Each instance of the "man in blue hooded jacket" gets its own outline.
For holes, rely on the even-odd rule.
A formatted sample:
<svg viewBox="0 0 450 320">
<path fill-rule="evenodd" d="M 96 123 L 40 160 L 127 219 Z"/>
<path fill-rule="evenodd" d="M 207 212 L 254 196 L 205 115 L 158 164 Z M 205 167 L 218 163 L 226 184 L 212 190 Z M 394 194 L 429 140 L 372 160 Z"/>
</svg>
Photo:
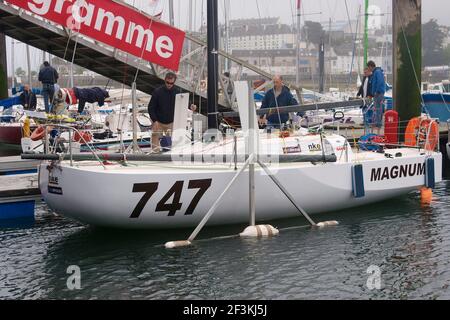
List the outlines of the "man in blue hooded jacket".
<svg viewBox="0 0 450 320">
<path fill-rule="evenodd" d="M 371 94 L 374 100 L 374 105 L 372 126 L 377 129 L 379 134 L 379 131 L 382 126 L 382 121 L 384 110 L 383 106 L 384 104 L 384 97 L 386 89 L 386 85 L 383 71 L 380 67 L 376 67 L 376 64 L 372 61 L 367 62 L 367 66 L 372 73 L 370 80 L 370 85 L 372 93 Z"/>
<path fill-rule="evenodd" d="M 273 78 L 273 85 L 275 86 L 266 93 L 262 102 L 261 109 L 270 108 L 275 108 L 296 105 L 298 105 L 298 103 L 291 93 L 288 87 L 283 84 L 283 77 L 278 75 Z M 289 113 L 280 113 L 276 111 L 275 112 L 271 112 L 265 115 L 260 118 L 260 124 L 266 124 L 268 128 L 273 128 L 280 129 L 289 119 Z"/>
</svg>

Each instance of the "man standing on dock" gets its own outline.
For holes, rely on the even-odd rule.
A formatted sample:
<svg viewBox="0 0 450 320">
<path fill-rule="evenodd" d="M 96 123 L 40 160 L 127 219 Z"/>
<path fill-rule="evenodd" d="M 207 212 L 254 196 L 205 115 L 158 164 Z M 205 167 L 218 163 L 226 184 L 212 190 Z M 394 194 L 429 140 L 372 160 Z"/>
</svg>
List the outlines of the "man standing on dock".
<svg viewBox="0 0 450 320">
<path fill-rule="evenodd" d="M 291 93 L 288 87 L 283 84 L 283 79 L 281 75 L 276 75 L 273 79 L 273 89 L 271 89 L 266 93 L 262 102 L 261 109 L 272 108 L 276 108 L 288 106 L 297 105 L 298 103 Z M 260 125 L 267 125 L 267 129 L 268 128 L 282 129 L 283 125 L 289 120 L 289 113 L 280 113 L 277 109 L 277 111 L 266 114 L 259 119 Z"/>
<path fill-rule="evenodd" d="M 152 128 L 152 151 L 156 153 L 160 152 L 160 139 L 163 134 L 170 136 L 173 128 L 176 94 L 181 93 L 180 90 L 175 87 L 175 83 L 177 79 L 177 74 L 170 72 L 165 75 L 165 85 L 161 86 L 154 90 L 148 108 L 149 115 L 153 123 Z M 192 111 L 196 111 L 196 106 L 192 104 L 190 108 Z"/>
<path fill-rule="evenodd" d="M 42 94 L 44 98 L 45 112 L 50 114 L 51 110 L 51 105 L 53 102 L 53 97 L 55 93 L 55 85 L 59 77 L 58 73 L 46 60 L 43 64 L 43 68 L 40 70 L 38 79 L 42 84 Z"/>
<path fill-rule="evenodd" d="M 375 61 L 369 61 L 367 64 L 368 69 L 372 74 L 370 77 L 371 95 L 374 100 L 373 119 L 372 123 L 372 127 L 377 129 L 378 135 L 382 126 L 382 122 L 384 110 L 384 96 L 386 89 L 386 85 L 383 71 L 380 67 L 376 67 Z"/>
</svg>

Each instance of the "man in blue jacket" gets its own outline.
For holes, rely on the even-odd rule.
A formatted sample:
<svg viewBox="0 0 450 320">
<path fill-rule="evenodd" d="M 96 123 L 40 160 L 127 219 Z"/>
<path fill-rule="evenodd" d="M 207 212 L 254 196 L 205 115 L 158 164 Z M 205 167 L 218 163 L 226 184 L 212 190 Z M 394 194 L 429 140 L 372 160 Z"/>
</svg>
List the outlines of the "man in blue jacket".
<svg viewBox="0 0 450 320">
<path fill-rule="evenodd" d="M 55 93 L 55 88 L 54 86 L 57 81 L 59 77 L 58 72 L 54 68 L 50 66 L 49 62 L 45 61 L 42 68 L 39 73 L 38 79 L 42 84 L 42 94 L 44 98 L 45 112 L 50 113 L 51 111 L 51 105 L 53 102 L 53 97 Z"/>
<path fill-rule="evenodd" d="M 110 97 L 108 91 L 98 87 L 88 88 L 81 89 L 81 88 L 74 87 L 73 89 L 76 97 L 78 101 L 78 113 L 83 113 L 86 103 L 93 103 L 97 102 L 100 108 L 104 105 L 106 99 Z"/>
<path fill-rule="evenodd" d="M 370 85 L 372 93 L 371 95 L 374 100 L 374 105 L 372 126 L 377 129 L 379 135 L 382 125 L 382 121 L 384 110 L 384 96 L 386 89 L 386 85 L 383 71 L 380 67 L 376 67 L 376 64 L 372 61 L 367 62 L 367 66 L 372 73 L 370 80 Z"/>
<path fill-rule="evenodd" d="M 262 102 L 261 109 L 282 107 L 294 105 L 298 105 L 298 103 L 291 93 L 288 87 L 283 84 L 283 77 L 278 75 L 273 78 L 273 89 L 271 89 L 266 93 Z M 276 111 L 266 114 L 260 118 L 260 124 L 266 124 L 268 128 L 275 128 L 280 129 L 289 119 L 289 113 L 280 113 Z"/>
</svg>

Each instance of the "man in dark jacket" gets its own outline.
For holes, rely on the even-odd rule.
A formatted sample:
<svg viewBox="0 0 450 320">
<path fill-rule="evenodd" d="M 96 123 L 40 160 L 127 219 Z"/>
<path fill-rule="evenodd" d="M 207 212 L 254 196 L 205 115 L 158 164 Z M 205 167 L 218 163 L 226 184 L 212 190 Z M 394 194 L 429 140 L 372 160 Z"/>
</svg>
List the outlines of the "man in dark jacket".
<svg viewBox="0 0 450 320">
<path fill-rule="evenodd" d="M 78 101 L 78 113 L 83 113 L 86 103 L 93 103 L 97 102 L 101 108 L 104 104 L 106 99 L 109 98 L 109 93 L 105 90 L 98 87 L 88 88 L 81 89 L 81 88 L 74 87 L 73 90 L 76 97 Z"/>
<path fill-rule="evenodd" d="M 51 105 L 53 102 L 53 97 L 55 92 L 55 88 L 54 86 L 57 81 L 59 77 L 58 72 L 52 67 L 50 65 L 47 61 L 45 61 L 42 68 L 39 73 L 38 79 L 42 84 L 42 94 L 44 98 L 45 111 L 50 114 L 51 110 Z"/>
<path fill-rule="evenodd" d="M 273 78 L 273 85 L 275 86 L 266 93 L 262 102 L 261 109 L 270 108 L 275 108 L 289 106 L 294 105 L 298 105 L 298 103 L 291 93 L 288 87 L 283 84 L 283 77 L 278 75 Z M 265 115 L 261 117 L 259 122 L 263 125 L 266 124 L 268 128 L 279 128 L 283 126 L 289 119 L 289 113 L 280 113 L 276 111 Z"/>
<path fill-rule="evenodd" d="M 376 67 L 376 65 L 373 61 L 369 61 L 367 64 L 368 69 L 373 73 L 370 78 L 371 94 L 374 100 L 374 105 L 372 126 L 378 129 L 378 134 L 382 126 L 382 121 L 384 110 L 383 106 L 384 104 L 384 96 L 386 89 L 386 85 L 383 71 L 380 67 Z"/>
<path fill-rule="evenodd" d="M 23 91 L 20 96 L 20 101 L 25 110 L 32 110 L 34 111 L 36 109 L 37 101 L 36 95 L 31 90 L 29 85 L 25 85 Z"/>
<path fill-rule="evenodd" d="M 153 152 L 160 152 L 160 139 L 162 134 L 171 135 L 174 118 L 175 104 L 176 94 L 181 93 L 180 90 L 175 87 L 175 83 L 177 78 L 176 74 L 170 72 L 165 75 L 165 85 L 161 86 L 154 90 L 148 107 L 148 112 L 153 123 L 152 126 L 152 146 Z M 195 111 L 197 106 L 192 105 L 191 110 Z"/>
</svg>

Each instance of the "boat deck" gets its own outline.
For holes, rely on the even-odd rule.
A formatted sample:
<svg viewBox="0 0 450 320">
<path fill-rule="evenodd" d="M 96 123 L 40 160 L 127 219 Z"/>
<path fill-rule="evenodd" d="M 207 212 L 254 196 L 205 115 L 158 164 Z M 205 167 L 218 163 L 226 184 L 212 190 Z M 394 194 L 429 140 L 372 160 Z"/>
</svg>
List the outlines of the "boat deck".
<svg viewBox="0 0 450 320">
<path fill-rule="evenodd" d="M 235 169 L 233 158 L 230 156 L 230 162 L 224 163 L 208 163 L 198 162 L 198 163 L 174 161 L 175 162 L 142 162 L 138 161 L 128 162 L 127 165 L 119 164 L 115 162 L 107 163 L 104 168 L 98 161 L 90 161 L 74 162 L 74 167 L 93 172 L 103 172 L 106 170 L 111 173 L 144 174 L 158 173 L 159 174 L 172 174 L 175 172 L 185 173 L 198 172 L 206 172 L 210 173 L 227 171 Z M 384 153 L 380 153 L 368 151 L 361 151 L 353 150 L 353 158 L 351 163 L 356 163 L 381 160 L 389 158 L 404 158 L 415 157 L 427 154 L 423 149 L 419 154 L 417 149 L 400 148 L 396 149 L 389 149 Z M 317 163 L 313 164 L 309 162 L 302 162 L 280 163 L 272 162 L 268 167 L 275 168 L 309 167 L 318 165 Z M 338 154 L 337 157 L 343 159 L 345 158 L 345 154 Z M 64 161 L 65 166 L 69 166 L 70 161 Z M 237 164 L 237 168 L 242 167 L 242 162 Z M 258 165 L 255 170 L 261 170 Z"/>
</svg>

